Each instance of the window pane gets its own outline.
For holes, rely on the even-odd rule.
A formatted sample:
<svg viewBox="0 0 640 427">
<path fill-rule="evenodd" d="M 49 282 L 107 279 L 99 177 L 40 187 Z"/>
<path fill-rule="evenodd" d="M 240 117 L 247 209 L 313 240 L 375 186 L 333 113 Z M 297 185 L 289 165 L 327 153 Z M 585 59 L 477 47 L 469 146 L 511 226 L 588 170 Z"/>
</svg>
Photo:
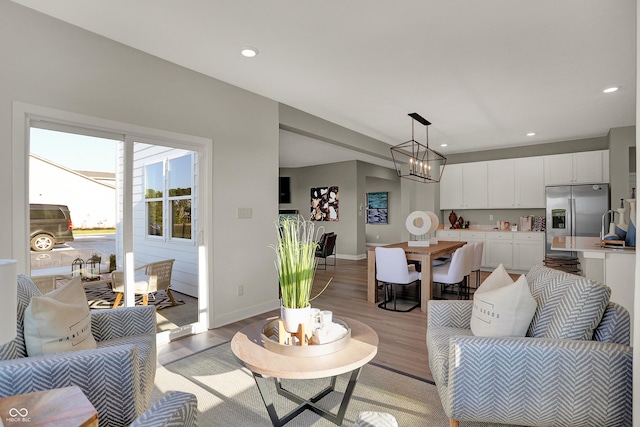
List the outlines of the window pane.
<svg viewBox="0 0 640 427">
<path fill-rule="evenodd" d="M 163 191 L 163 163 L 154 163 L 156 164 L 147 165 L 145 168 L 145 196 L 148 200 L 148 198 L 157 198 L 162 197 Z"/>
<path fill-rule="evenodd" d="M 187 155 L 182 157 L 169 160 L 169 195 L 170 197 L 191 195 L 192 180 L 191 159 L 191 155 Z"/>
<path fill-rule="evenodd" d="M 172 238 L 178 238 L 191 239 L 191 202 L 190 198 L 185 200 L 171 200 L 172 212 Z"/>
<path fill-rule="evenodd" d="M 148 202 L 147 205 L 148 218 L 147 222 L 148 226 L 148 235 L 162 236 L 163 234 L 162 224 L 163 224 L 162 202 L 159 201 L 155 202 Z"/>
</svg>

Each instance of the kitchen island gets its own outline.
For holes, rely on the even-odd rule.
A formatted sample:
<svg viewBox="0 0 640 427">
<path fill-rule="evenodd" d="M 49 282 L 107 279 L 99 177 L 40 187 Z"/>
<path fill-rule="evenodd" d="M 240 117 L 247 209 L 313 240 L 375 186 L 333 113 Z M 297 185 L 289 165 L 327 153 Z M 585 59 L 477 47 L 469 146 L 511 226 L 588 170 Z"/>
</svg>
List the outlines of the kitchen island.
<svg viewBox="0 0 640 427">
<path fill-rule="evenodd" d="M 631 318 L 631 323 L 633 327 L 636 252 L 635 248 L 603 246 L 599 237 L 584 237 L 558 236 L 553 239 L 551 250 L 577 252 L 582 269 L 583 276 L 606 284 L 612 290 L 611 301 L 620 304 L 629 311 Z"/>
</svg>

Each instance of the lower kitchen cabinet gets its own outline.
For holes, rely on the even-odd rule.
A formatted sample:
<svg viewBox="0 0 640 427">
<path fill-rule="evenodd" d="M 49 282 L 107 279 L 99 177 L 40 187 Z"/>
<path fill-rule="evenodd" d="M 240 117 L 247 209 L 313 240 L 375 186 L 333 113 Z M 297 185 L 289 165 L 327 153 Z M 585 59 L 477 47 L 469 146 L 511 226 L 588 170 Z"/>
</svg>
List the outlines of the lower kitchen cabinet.
<svg viewBox="0 0 640 427">
<path fill-rule="evenodd" d="M 478 241 L 484 241 L 482 268 L 493 269 L 502 263 L 506 269 L 518 271 L 529 271 L 534 265 L 543 263 L 544 257 L 544 233 L 536 232 L 485 231 L 469 230 L 437 230 L 438 239 L 447 240 L 465 241 L 471 243 Z"/>
<path fill-rule="evenodd" d="M 544 257 L 544 233 L 534 232 L 530 233 L 518 233 L 514 234 L 513 259 L 513 269 L 527 271 L 537 264 L 543 263 Z"/>
<path fill-rule="evenodd" d="M 507 269 L 512 268 L 513 262 L 513 232 L 493 232 L 491 233 L 487 233 L 485 244 L 485 259 L 486 267 L 494 268 L 501 264 Z"/>
</svg>

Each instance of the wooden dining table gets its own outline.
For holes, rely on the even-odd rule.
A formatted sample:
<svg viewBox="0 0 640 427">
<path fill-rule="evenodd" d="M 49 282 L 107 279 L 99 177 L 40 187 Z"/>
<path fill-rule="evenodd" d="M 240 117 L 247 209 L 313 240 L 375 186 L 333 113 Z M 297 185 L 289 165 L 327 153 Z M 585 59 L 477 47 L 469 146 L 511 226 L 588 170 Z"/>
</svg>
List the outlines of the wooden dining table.
<svg viewBox="0 0 640 427">
<path fill-rule="evenodd" d="M 404 249 L 407 259 L 411 261 L 419 261 L 421 264 L 421 285 L 420 306 L 421 312 L 426 312 L 427 303 L 432 297 L 432 260 L 447 255 L 451 254 L 468 242 L 462 241 L 438 241 L 440 242 L 426 246 L 409 246 L 408 242 L 398 243 L 382 246 L 386 248 L 400 248 Z M 367 302 L 373 303 L 377 303 L 376 273 L 375 246 L 368 248 L 368 277 Z"/>
</svg>

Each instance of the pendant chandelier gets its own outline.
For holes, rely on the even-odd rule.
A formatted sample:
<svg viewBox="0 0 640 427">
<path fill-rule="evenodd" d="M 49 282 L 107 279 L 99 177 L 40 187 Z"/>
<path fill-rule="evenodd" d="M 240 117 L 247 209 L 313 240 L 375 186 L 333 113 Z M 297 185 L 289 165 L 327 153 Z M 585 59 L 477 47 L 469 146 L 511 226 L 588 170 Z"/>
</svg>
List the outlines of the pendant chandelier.
<svg viewBox="0 0 640 427">
<path fill-rule="evenodd" d="M 392 147 L 391 148 L 391 153 L 396 170 L 399 177 L 416 181 L 423 183 L 436 183 L 440 181 L 446 162 L 446 158 L 441 154 L 429 148 L 428 139 L 428 127 L 431 123 L 417 113 L 410 113 L 409 115 L 412 119 L 412 133 L 411 140 Z M 426 143 L 422 144 L 414 139 L 414 126 L 416 121 L 425 126 L 426 132 Z"/>
</svg>

